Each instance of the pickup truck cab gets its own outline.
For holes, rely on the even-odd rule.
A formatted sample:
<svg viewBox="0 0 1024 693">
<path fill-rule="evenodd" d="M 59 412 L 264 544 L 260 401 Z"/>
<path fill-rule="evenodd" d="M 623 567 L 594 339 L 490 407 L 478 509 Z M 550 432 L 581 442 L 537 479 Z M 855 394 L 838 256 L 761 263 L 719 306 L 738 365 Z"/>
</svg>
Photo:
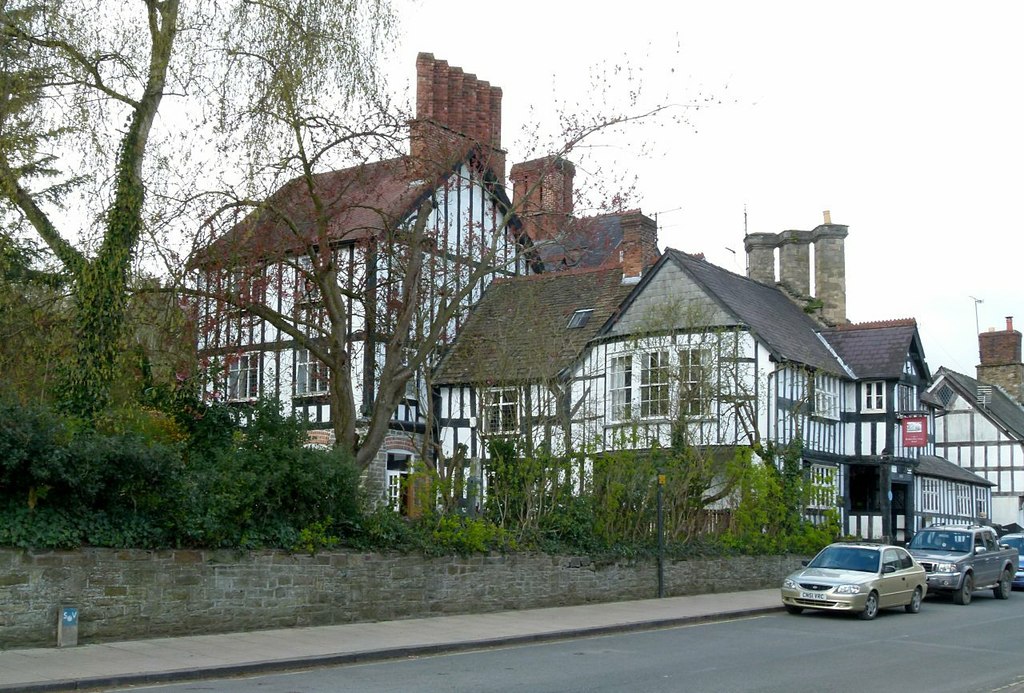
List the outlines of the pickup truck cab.
<svg viewBox="0 0 1024 693">
<path fill-rule="evenodd" d="M 964 605 L 970 603 L 973 591 L 992 588 L 995 598 L 1006 599 L 1010 596 L 1012 583 L 1019 563 L 1018 550 L 999 543 L 996 533 L 991 527 L 960 525 L 935 525 L 919 531 L 907 547 L 911 555 L 925 568 L 929 593 L 947 593 L 952 595 L 954 603 Z"/>
</svg>

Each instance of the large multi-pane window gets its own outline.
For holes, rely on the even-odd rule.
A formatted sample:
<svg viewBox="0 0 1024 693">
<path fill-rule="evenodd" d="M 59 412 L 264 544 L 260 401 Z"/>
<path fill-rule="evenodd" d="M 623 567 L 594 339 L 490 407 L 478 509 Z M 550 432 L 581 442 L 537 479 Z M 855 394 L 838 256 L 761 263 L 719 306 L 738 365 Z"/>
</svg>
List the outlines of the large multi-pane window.
<svg viewBox="0 0 1024 693">
<path fill-rule="evenodd" d="M 681 349 L 679 353 L 680 395 L 680 414 L 690 416 L 702 416 L 710 412 L 711 396 L 711 384 L 710 380 L 711 366 L 711 355 L 708 349 Z"/>
<path fill-rule="evenodd" d="M 957 484 L 955 488 L 956 498 L 956 511 L 959 516 L 968 517 L 972 514 L 972 490 L 970 486 L 966 484 Z"/>
<path fill-rule="evenodd" d="M 610 371 L 609 394 L 611 405 L 611 421 L 622 421 L 630 419 L 632 415 L 632 355 L 622 355 L 613 357 L 610 364 Z"/>
<path fill-rule="evenodd" d="M 811 465 L 809 476 L 811 484 L 808 504 L 810 508 L 819 509 L 827 509 L 836 507 L 837 489 L 837 468 L 831 465 Z"/>
<path fill-rule="evenodd" d="M 921 477 L 922 487 L 922 512 L 939 512 L 939 479 L 928 477 Z"/>
<path fill-rule="evenodd" d="M 862 384 L 863 400 L 863 411 L 868 412 L 884 412 L 886 408 L 885 399 L 885 383 L 882 381 L 870 381 Z"/>
<path fill-rule="evenodd" d="M 915 386 L 900 383 L 897 388 L 899 407 L 899 412 L 910 412 L 920 410 L 917 400 Z"/>
<path fill-rule="evenodd" d="M 814 386 L 814 413 L 818 416 L 838 420 L 840 412 L 839 402 L 840 398 L 840 382 L 838 378 L 830 375 L 820 373 L 815 375 Z"/>
<path fill-rule="evenodd" d="M 669 415 L 669 384 L 670 378 L 669 351 L 655 351 L 641 355 L 640 408 L 640 417 L 664 417 Z"/>
<path fill-rule="evenodd" d="M 237 401 L 256 399 L 259 393 L 260 354 L 255 351 L 238 356 L 229 362 L 227 370 L 226 395 L 228 400 Z"/>
<path fill-rule="evenodd" d="M 484 432 L 490 434 L 518 433 L 518 391 L 513 388 L 486 390 L 483 394 L 483 424 Z"/>
<path fill-rule="evenodd" d="M 975 488 L 975 517 L 986 517 L 988 514 L 987 499 L 988 501 L 988 494 L 985 488 L 980 486 Z"/>
<path fill-rule="evenodd" d="M 295 395 L 300 396 L 326 393 L 329 389 L 329 373 L 326 365 L 314 356 L 309 349 L 301 348 L 296 350 L 295 381 Z"/>
</svg>

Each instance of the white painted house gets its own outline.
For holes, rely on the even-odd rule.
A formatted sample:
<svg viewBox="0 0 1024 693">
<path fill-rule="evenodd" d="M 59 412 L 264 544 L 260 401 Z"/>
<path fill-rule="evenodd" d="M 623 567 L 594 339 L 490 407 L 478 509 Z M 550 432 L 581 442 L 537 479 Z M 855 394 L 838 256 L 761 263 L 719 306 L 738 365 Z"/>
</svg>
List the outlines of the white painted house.
<svg viewBox="0 0 1024 693">
<path fill-rule="evenodd" d="M 411 123 L 411 154 L 293 179 L 247 217 L 214 240 L 193 262 L 198 292 L 207 294 L 198 304 L 199 352 L 206 365 L 216 368 L 210 392 L 230 402 L 250 402 L 263 395 L 277 398 L 285 411 L 299 412 L 321 433 L 313 440 L 329 444 L 333 439 L 329 373 L 322 363 L 261 309 L 267 308 L 300 324 L 309 336 L 326 334 L 324 300 L 312 273 L 333 271 L 345 302 L 345 348 L 352 365 L 353 397 L 359 411 L 368 416 L 378 392 L 378 379 L 396 311 L 400 308 L 405 267 L 411 252 L 421 252 L 424 265 L 416 339 L 430 339 L 438 354 L 453 340 L 469 311 L 495 277 L 529 274 L 529 245 L 504 190 L 504 154 L 500 145 L 501 90 L 425 53 L 417 59 L 417 119 Z M 388 435 L 368 474 L 369 484 L 385 490 L 397 505 L 401 478 L 423 451 L 430 395 L 421 371 L 409 384 L 390 421 Z M 451 301 L 459 303 L 438 335 L 426 335 L 424 327 Z M 426 213 L 425 241 L 411 251 L 404 236 L 421 215 Z"/>
<path fill-rule="evenodd" d="M 488 439 L 520 434 L 532 445 L 592 454 L 626 448 L 667 447 L 683 425 L 690 445 L 724 448 L 770 442 L 784 445 L 799 437 L 806 471 L 838 497 L 844 532 L 868 538 L 892 537 L 903 541 L 924 522 L 922 488 L 955 498 L 957 485 L 969 488 L 972 503 L 930 513 L 929 519 L 977 519 L 988 509 L 988 483 L 935 456 L 933 411 L 918 398 L 930 376 L 913 320 L 850 325 L 845 320 L 845 280 L 819 277 L 820 296 L 812 298 L 807 290 L 811 244 L 818 270 L 840 274 L 846 227 L 826 223 L 812 231 L 748 237 L 752 277 L 738 276 L 699 257 L 668 248 L 654 264 L 629 263 L 646 269 L 641 276 L 616 267 L 559 275 L 507 280 L 490 288 L 436 374 L 442 437 L 447 450 L 460 445 L 485 469 Z M 791 247 L 780 252 L 782 281 L 759 281 L 753 276 L 770 274 L 762 264 L 780 243 Z"/>
<path fill-rule="evenodd" d="M 981 362 L 977 369 L 977 379 L 943 368 L 939 370 L 927 394 L 938 410 L 935 432 L 937 452 L 964 470 L 987 479 L 994 486 L 990 516 L 993 523 L 1015 529 L 1024 525 L 1024 412 L 1021 401 L 1024 366 L 1021 360 L 1021 333 L 1013 328 L 1012 318 L 1007 318 L 1006 330 L 992 330 L 979 335 Z"/>
</svg>

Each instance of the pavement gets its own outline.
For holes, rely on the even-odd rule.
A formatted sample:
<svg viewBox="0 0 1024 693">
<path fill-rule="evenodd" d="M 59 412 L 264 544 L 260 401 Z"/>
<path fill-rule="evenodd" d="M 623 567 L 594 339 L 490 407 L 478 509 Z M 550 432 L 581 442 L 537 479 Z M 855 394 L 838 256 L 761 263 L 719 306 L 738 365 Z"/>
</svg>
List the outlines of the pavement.
<svg viewBox="0 0 1024 693">
<path fill-rule="evenodd" d="M 771 589 L 560 607 L 362 623 L 89 644 L 73 647 L 0 650 L 0 691 L 59 691 L 111 688 L 293 670 L 320 666 L 373 661 L 667 627 L 755 616 L 782 610 L 778 588 Z"/>
</svg>

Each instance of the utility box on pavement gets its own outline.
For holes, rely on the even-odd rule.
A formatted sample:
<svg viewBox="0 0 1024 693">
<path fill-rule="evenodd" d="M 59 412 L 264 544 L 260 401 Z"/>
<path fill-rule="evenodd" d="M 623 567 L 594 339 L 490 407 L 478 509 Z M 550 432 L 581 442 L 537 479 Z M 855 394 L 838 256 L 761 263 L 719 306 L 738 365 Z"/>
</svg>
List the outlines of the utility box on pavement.
<svg viewBox="0 0 1024 693">
<path fill-rule="evenodd" d="M 62 647 L 77 646 L 78 636 L 78 609 L 75 607 L 61 607 L 59 611 L 57 639 L 57 646 Z"/>
</svg>

